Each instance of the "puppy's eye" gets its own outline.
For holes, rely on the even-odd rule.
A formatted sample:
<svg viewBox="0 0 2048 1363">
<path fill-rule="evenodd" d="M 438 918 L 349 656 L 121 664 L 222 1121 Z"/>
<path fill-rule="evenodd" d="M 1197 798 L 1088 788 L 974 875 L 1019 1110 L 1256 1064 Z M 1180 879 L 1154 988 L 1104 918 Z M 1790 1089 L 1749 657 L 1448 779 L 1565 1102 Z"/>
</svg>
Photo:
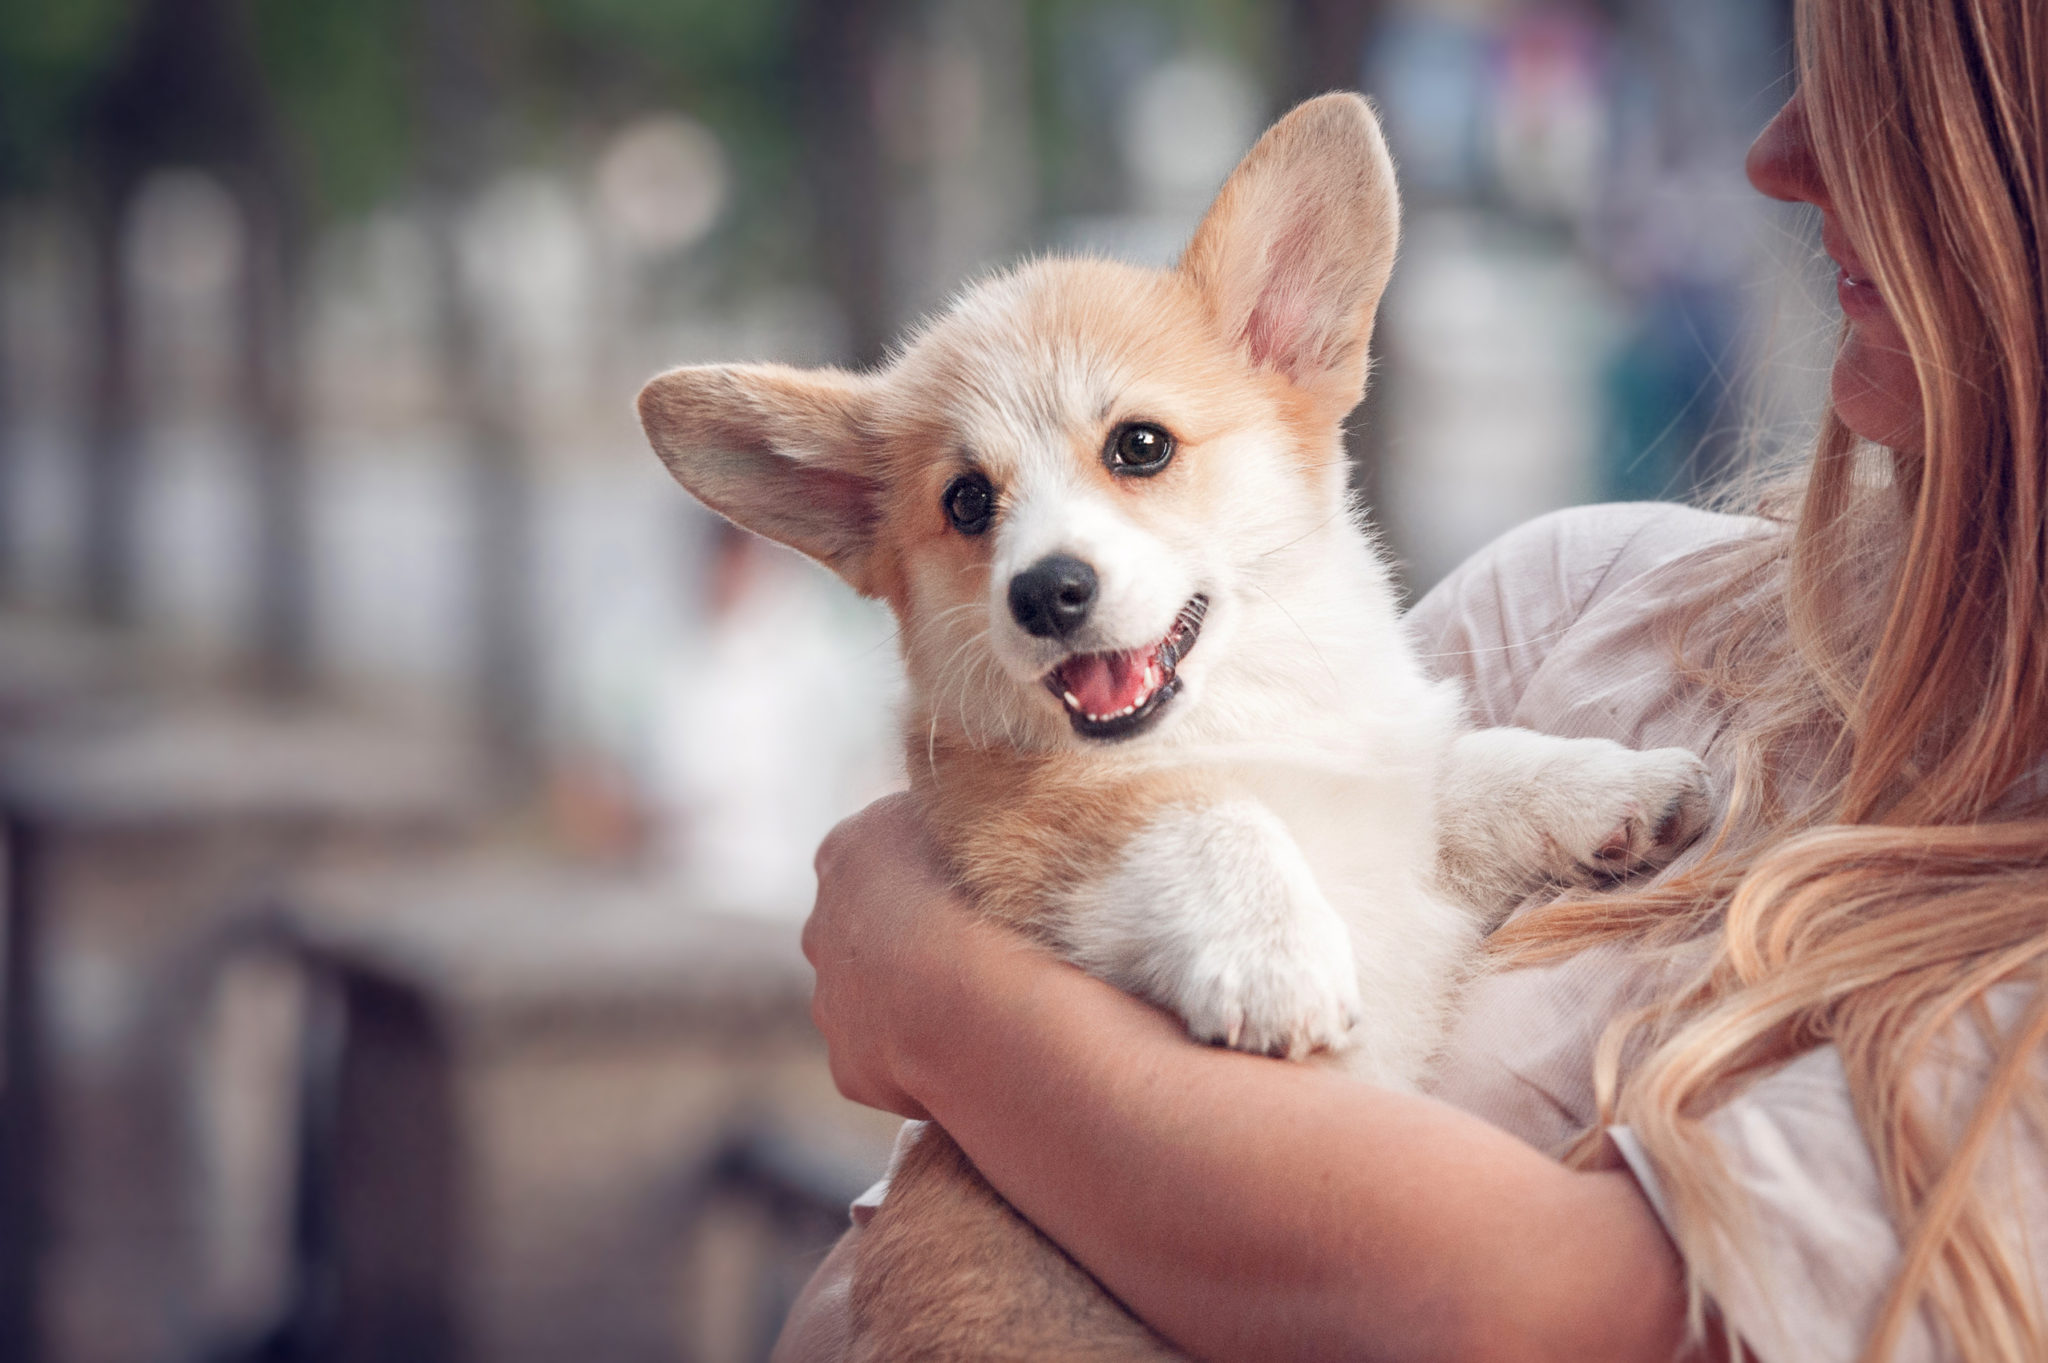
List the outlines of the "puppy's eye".
<svg viewBox="0 0 2048 1363">
<path fill-rule="evenodd" d="M 1163 470 L 1172 459 L 1176 447 L 1174 439 L 1167 431 L 1155 424 L 1138 422 L 1120 425 L 1112 433 L 1104 452 L 1104 463 L 1114 473 L 1133 476 L 1150 476 Z"/>
<path fill-rule="evenodd" d="M 995 509 L 995 491 L 986 476 L 978 472 L 969 472 L 956 477 L 946 486 L 942 501 L 952 526 L 963 535 L 977 536 L 985 532 L 993 521 Z"/>
</svg>

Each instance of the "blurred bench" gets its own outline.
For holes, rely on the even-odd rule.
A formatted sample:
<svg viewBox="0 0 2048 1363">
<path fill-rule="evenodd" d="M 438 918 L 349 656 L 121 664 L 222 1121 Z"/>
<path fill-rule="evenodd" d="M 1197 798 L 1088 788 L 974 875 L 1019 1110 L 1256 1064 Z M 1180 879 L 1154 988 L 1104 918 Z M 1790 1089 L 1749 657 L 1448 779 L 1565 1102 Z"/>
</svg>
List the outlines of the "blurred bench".
<svg viewBox="0 0 2048 1363">
<path fill-rule="evenodd" d="M 880 1171 L 897 1123 L 838 1098 L 808 1013 L 810 979 L 793 925 L 694 912 L 664 886 L 520 861 L 454 869 L 433 878 L 351 875 L 317 887 L 292 911 L 290 933 L 313 981 L 316 1051 L 308 1063 L 295 1289 L 289 1316 L 240 1358 L 473 1359 L 495 1363 L 667 1359 L 714 1363 L 761 1358 L 803 1278 L 844 1227 L 846 1202 Z"/>
<path fill-rule="evenodd" d="M 18 648 L 19 638 L 0 635 L 9 663 L 1 670 L 0 825 L 5 837 L 4 1093 L 0 1129 L 0 1357 L 23 1362 L 110 1363 L 176 1357 L 194 1341 L 206 1249 L 187 1074 L 202 992 L 194 983 L 219 938 L 315 865 L 383 863 L 457 840 L 474 819 L 478 799 L 460 754 L 426 737 L 327 707 L 284 707 L 137 685 L 135 672 L 80 666 L 70 681 L 61 647 Z"/>
</svg>

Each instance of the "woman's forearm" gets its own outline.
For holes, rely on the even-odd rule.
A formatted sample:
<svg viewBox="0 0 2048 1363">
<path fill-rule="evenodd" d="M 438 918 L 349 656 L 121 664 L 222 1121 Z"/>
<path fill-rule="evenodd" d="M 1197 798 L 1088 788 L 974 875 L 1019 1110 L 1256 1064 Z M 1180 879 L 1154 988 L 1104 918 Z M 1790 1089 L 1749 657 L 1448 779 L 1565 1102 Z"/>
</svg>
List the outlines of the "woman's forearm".
<svg viewBox="0 0 2048 1363">
<path fill-rule="evenodd" d="M 1684 1299 L 1679 1261 L 1635 1183 L 1624 1173 L 1574 1173 L 1478 1119 L 1425 1098 L 1380 1090 L 1329 1071 L 1193 1046 L 1170 1018 L 988 928 L 918 1004 L 922 1017 L 904 1029 L 896 1062 L 908 1091 L 943 1124 L 998 1189 L 1150 1323 L 1190 1351 L 1209 1359 L 1452 1358 L 1671 1359 L 1680 1341 Z"/>
</svg>

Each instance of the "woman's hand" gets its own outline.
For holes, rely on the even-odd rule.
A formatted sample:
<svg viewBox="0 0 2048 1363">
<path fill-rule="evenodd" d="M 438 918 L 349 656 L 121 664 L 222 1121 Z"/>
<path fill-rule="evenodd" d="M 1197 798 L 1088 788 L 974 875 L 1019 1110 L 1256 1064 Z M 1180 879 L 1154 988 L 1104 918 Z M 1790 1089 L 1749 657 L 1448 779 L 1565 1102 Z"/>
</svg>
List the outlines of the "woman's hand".
<svg viewBox="0 0 2048 1363">
<path fill-rule="evenodd" d="M 944 1015 L 957 998 L 962 965 L 972 953 L 1017 949 L 1000 929 L 981 920 L 951 886 L 926 840 L 912 797 L 902 793 L 883 798 L 837 826 L 817 851 L 818 894 L 803 933 L 803 949 L 817 976 L 811 1015 L 829 1045 L 832 1073 L 840 1092 L 854 1101 L 916 1119 L 930 1115 L 911 1090 L 910 1076 L 925 1045 L 944 1036 Z"/>
</svg>

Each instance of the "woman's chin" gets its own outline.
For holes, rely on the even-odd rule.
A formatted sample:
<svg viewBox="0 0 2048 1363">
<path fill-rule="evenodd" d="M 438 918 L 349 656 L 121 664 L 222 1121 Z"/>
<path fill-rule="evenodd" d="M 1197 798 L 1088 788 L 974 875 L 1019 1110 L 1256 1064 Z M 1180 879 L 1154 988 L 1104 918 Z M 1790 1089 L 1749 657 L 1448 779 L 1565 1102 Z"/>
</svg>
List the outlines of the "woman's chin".
<svg viewBox="0 0 2048 1363">
<path fill-rule="evenodd" d="M 1831 399 L 1838 417 L 1856 434 L 1876 444 L 1907 453 L 1915 453 L 1922 441 L 1922 414 L 1917 376 L 1902 339 L 1893 327 L 1885 326 L 1886 336 L 1871 336 L 1869 323 L 1853 323 L 1835 359 L 1831 380 Z"/>
</svg>

